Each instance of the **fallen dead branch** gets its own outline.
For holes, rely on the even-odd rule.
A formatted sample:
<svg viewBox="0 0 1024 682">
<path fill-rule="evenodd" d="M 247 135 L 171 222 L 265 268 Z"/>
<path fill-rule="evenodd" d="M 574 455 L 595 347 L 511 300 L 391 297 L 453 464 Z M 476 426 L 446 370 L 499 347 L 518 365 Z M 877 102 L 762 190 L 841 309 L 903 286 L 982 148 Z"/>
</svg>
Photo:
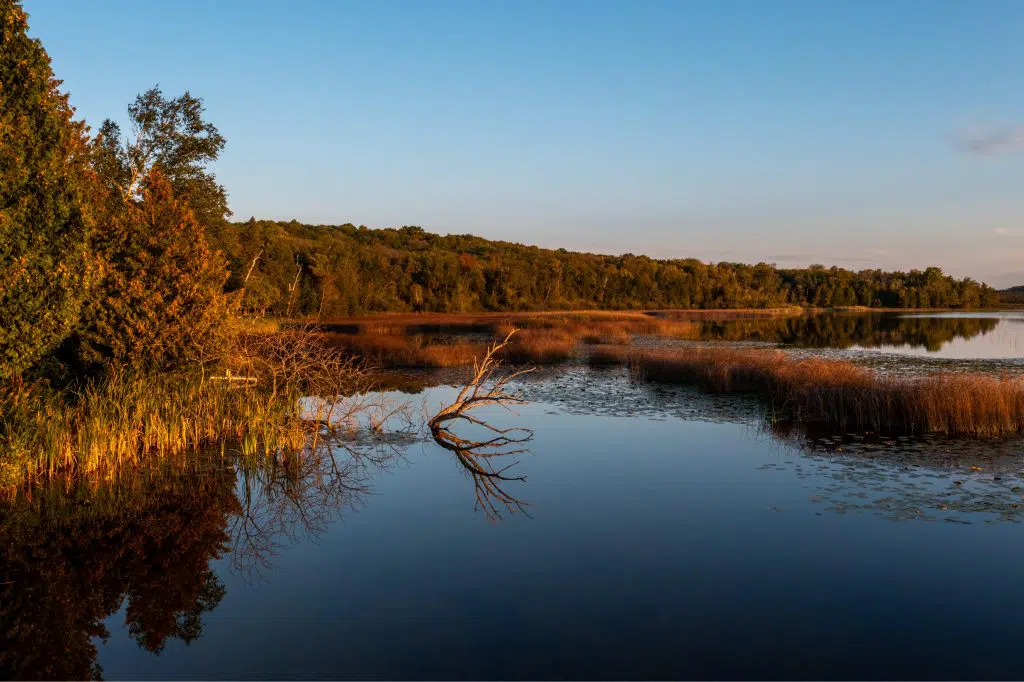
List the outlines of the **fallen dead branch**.
<svg viewBox="0 0 1024 682">
<path fill-rule="evenodd" d="M 516 378 L 532 371 L 532 368 L 501 375 L 496 374 L 502 364 L 496 359 L 508 345 L 516 330 L 512 329 L 502 341 L 491 345 L 482 359 L 474 365 L 473 375 L 451 404 L 444 407 L 427 422 L 436 443 L 455 454 L 457 460 L 469 474 L 474 483 L 477 509 L 481 509 L 493 522 L 501 519 L 500 508 L 526 514 L 525 503 L 503 489 L 503 483 L 526 480 L 524 476 L 516 476 L 505 473 L 520 462 L 517 460 L 503 466 L 496 464 L 497 458 L 513 457 L 527 452 L 521 445 L 533 438 L 533 432 L 524 428 L 498 428 L 469 413 L 474 409 L 488 405 L 499 405 L 507 408 L 511 405 L 526 403 L 521 396 L 510 391 L 507 386 Z M 450 427 L 460 420 L 482 428 L 487 435 L 479 440 L 454 434 Z"/>
</svg>

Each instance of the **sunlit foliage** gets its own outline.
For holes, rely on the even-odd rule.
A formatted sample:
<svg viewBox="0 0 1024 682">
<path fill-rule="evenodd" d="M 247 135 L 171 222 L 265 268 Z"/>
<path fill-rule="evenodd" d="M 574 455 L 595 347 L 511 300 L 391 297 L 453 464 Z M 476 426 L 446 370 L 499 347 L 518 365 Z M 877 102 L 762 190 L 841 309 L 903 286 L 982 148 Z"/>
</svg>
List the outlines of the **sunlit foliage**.
<svg viewBox="0 0 1024 682">
<path fill-rule="evenodd" d="M 78 320 L 81 304 L 88 291 L 89 259 L 87 248 L 90 220 L 87 204 L 89 179 L 84 126 L 72 120 L 73 110 L 52 71 L 48 56 L 39 41 L 27 35 L 27 17 L 19 2 L 0 0 L 0 380 L 8 379 L 24 371 L 72 332 Z"/>
</svg>

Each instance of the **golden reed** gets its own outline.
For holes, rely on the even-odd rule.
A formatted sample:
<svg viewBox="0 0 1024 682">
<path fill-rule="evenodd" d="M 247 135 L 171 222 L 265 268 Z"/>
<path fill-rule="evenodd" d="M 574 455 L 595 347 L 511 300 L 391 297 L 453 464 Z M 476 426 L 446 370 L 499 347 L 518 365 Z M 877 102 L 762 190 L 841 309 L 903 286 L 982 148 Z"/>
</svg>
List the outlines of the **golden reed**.
<svg viewBox="0 0 1024 682">
<path fill-rule="evenodd" d="M 1024 432 L 1024 380 L 1020 377 L 997 377 L 976 374 L 941 373 L 923 377 L 897 377 L 880 375 L 849 362 L 823 359 L 796 359 L 778 351 L 754 351 L 718 348 L 638 351 L 625 358 L 634 376 L 644 381 L 691 384 L 712 392 L 752 392 L 765 398 L 779 417 L 805 423 L 817 423 L 842 429 L 881 433 L 938 433 L 963 436 L 992 437 Z"/>
</svg>

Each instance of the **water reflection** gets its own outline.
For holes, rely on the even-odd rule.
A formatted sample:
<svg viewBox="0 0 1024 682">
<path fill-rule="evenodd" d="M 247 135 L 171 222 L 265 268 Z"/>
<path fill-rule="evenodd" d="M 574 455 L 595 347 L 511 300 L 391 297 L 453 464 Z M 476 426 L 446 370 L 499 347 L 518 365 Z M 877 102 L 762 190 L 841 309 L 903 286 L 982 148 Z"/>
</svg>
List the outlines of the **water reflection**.
<svg viewBox="0 0 1024 682">
<path fill-rule="evenodd" d="M 140 647 L 158 654 L 172 637 L 190 643 L 202 634 L 202 615 L 217 607 L 224 595 L 224 588 L 209 562 L 222 556 L 230 547 L 229 518 L 240 510 L 234 490 L 234 472 L 216 468 L 202 476 L 152 475 L 95 489 L 83 485 L 67 491 L 55 488 L 23 495 L 6 505 L 0 518 L 3 557 L 0 572 L 0 676 L 5 679 L 77 679 L 101 677 L 94 638 L 105 639 L 110 635 L 103 621 L 123 607 L 128 631 Z"/>
<path fill-rule="evenodd" d="M 474 510 L 483 512 L 490 521 L 495 522 L 502 520 L 501 510 L 511 513 L 520 513 L 529 516 L 526 510 L 527 503 L 507 491 L 509 483 L 526 481 L 526 476 L 508 473 L 520 463 L 517 455 L 528 454 L 528 450 L 521 446 L 533 438 L 532 432 L 526 429 L 512 429 L 500 430 L 485 424 L 477 424 L 487 431 L 483 437 L 471 438 L 457 436 L 449 428 L 440 428 L 432 432 L 435 443 L 453 454 L 455 459 L 472 480 L 474 486 L 475 502 Z"/>
<path fill-rule="evenodd" d="M 922 348 L 932 353 L 940 351 L 945 344 L 957 339 L 971 339 L 991 332 L 1000 324 L 1002 317 L 984 317 L 944 315 L 925 316 L 920 315 L 834 313 L 825 313 L 798 317 L 751 319 L 701 322 L 700 340 L 729 341 L 753 341 L 813 348 L 868 348 L 899 347 Z"/>
<path fill-rule="evenodd" d="M 750 439 L 767 439 L 773 443 L 778 457 L 770 461 L 751 463 L 755 470 L 790 475 L 810 489 L 807 496 L 824 513 L 873 512 L 891 520 L 915 520 L 966 523 L 1020 522 L 1024 508 L 1024 437 L 979 440 L 950 438 L 938 435 L 892 438 L 841 433 L 811 425 L 777 421 L 754 396 L 707 394 L 693 387 L 656 385 L 630 381 L 622 369 L 563 370 L 543 383 L 524 384 L 524 393 L 529 399 L 549 403 L 570 414 L 664 421 L 674 419 L 739 425 Z"/>
<path fill-rule="evenodd" d="M 292 456 L 280 455 L 267 462 L 254 462 L 242 459 L 238 464 L 237 483 L 238 511 L 230 520 L 231 551 L 230 556 L 233 568 L 250 576 L 258 576 L 273 567 L 273 558 L 288 546 L 302 540 L 315 539 L 326 531 L 329 523 L 339 518 L 345 511 L 360 508 L 371 491 L 373 478 L 403 458 L 405 449 L 413 440 L 410 434 L 387 435 L 379 434 L 372 438 L 356 441 L 335 440 L 315 450 Z"/>
<path fill-rule="evenodd" d="M 796 478 L 812 483 L 817 492 L 808 499 L 822 506 L 822 511 L 839 514 L 870 513 L 892 520 L 938 521 L 963 524 L 1007 522 L 1020 523 L 1024 516 L 1024 439 L 1018 437 L 992 441 L 976 441 L 933 436 L 891 439 L 816 433 L 789 425 L 765 426 L 772 436 L 800 452 L 802 456 L 775 467 L 792 467 Z"/>
<path fill-rule="evenodd" d="M 293 671 L 304 676 L 471 677 L 503 674 L 516 677 L 620 676 L 639 669 L 661 678 L 687 661 L 693 674 L 784 678 L 794 667 L 756 667 L 777 649 L 787 660 L 805 661 L 799 642 L 821 630 L 815 610 L 826 597 L 840 615 L 833 663 L 842 671 L 852 637 L 869 646 L 887 644 L 854 617 L 862 609 L 885 609 L 878 622 L 907 617 L 934 595 L 907 602 L 905 577 L 933 569 L 957 581 L 977 566 L 1015 569 L 1002 561 L 949 564 L 990 537 L 1007 539 L 1024 508 L 1024 440 L 968 441 L 940 438 L 876 439 L 810 430 L 768 420 L 755 399 L 629 382 L 622 371 L 574 369 L 517 385 L 532 404 L 515 421 L 538 429 L 531 446 L 544 456 L 526 459 L 527 431 L 502 434 L 473 423 L 427 444 L 423 457 L 405 472 L 416 437 L 372 437 L 258 463 L 215 454 L 187 468 L 140 472 L 109 483 L 23 491 L 0 510 L 0 678 L 100 678 L 97 645 L 111 636 L 106 621 L 123 613 L 126 630 L 141 649 L 165 654 L 121 663 L 123 676 L 156 670 L 158 676 L 249 676 Z M 469 499 L 490 520 L 531 510 L 524 497 L 546 512 L 528 524 L 505 524 L 499 533 L 468 513 Z M 204 637 L 204 617 L 218 609 L 234 612 L 229 624 L 207 619 L 205 658 L 167 645 Z M 722 668 L 738 639 L 763 645 L 743 669 Z M 251 634 L 286 615 L 290 631 L 252 652 Z M 330 523 L 391 486 L 346 534 Z M 231 572 L 264 577 L 278 564 L 294 584 L 254 580 L 236 591 Z M 466 589 L 466 570 L 512 587 L 501 591 Z M 936 528 L 951 523 L 1002 524 L 987 536 L 955 526 L 936 536 Z M 305 589 L 324 563 L 339 567 L 338 579 Z M 531 656 L 495 662 L 493 652 L 509 644 Z M 965 622 L 988 638 L 990 609 Z M 927 613 L 899 625 L 908 638 L 933 617 Z M 996 600 L 1016 584 L 978 580 Z M 332 533 L 312 554 L 285 548 Z M 652 646 L 667 631 L 693 650 Z M 781 614 L 788 624 L 803 624 L 798 637 L 772 626 Z M 450 476 L 453 464 L 466 473 L 474 492 Z M 452 642 L 478 654 L 448 658 Z M 121 650 L 104 660 L 114 673 Z M 935 523 L 926 533 L 906 521 Z M 917 563 L 921 547 L 939 548 Z M 935 543 L 908 548 L 908 538 Z M 888 536 L 886 552 L 871 543 Z M 285 606 L 264 604 L 277 593 Z M 396 657 L 392 641 L 408 643 Z M 886 583 L 900 587 L 880 595 Z"/>
<path fill-rule="evenodd" d="M 0 521 L 0 612 L 0 679 L 99 679 L 103 672 L 97 662 L 97 641 L 106 641 L 111 634 L 103 622 L 123 609 L 127 631 L 141 648 L 158 654 L 172 638 L 191 643 L 203 634 L 203 616 L 217 607 L 226 592 L 210 562 L 228 556 L 233 568 L 251 577 L 272 567 L 273 558 L 289 543 L 321 534 L 331 520 L 361 503 L 370 490 L 371 477 L 400 459 L 409 439 L 377 437 L 369 441 L 333 443 L 298 457 L 280 457 L 266 462 L 230 461 L 217 455 L 201 457 L 184 468 L 165 468 L 127 473 L 118 480 L 96 484 L 78 483 L 70 487 L 58 484 L 20 491 L 15 498 L 4 501 Z"/>
</svg>

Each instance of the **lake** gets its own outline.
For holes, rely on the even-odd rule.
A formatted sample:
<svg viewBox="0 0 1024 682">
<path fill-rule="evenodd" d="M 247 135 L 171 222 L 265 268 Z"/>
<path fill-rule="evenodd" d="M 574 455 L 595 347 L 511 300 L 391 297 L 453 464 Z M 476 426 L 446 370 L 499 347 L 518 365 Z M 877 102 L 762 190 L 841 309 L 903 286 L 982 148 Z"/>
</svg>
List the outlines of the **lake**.
<svg viewBox="0 0 1024 682">
<path fill-rule="evenodd" d="M 525 451 L 496 458 L 502 479 L 486 477 L 420 432 L 361 438 L 332 448 L 329 457 L 256 469 L 222 452 L 101 484 L 36 491 L 9 503 L 0 521 L 6 555 L 0 578 L 0 677 L 103 677 L 111 679 L 260 678 L 522 679 L 527 678 L 1022 678 L 1024 665 L 1016 650 L 1024 588 L 1024 440 L 886 439 L 808 431 L 770 422 L 756 400 L 742 396 L 711 396 L 690 388 L 637 385 L 624 370 L 560 366 L 527 377 L 517 385 L 529 403 L 512 412 L 496 407 L 481 413 L 492 425 L 531 429 Z M 795 352 L 837 355 L 892 369 L 919 362 L 927 366 L 1016 368 L 1024 345 L 1024 315 L 845 315 L 706 323 L 701 336 L 716 342 L 783 345 Z M 389 394 L 429 413 L 456 393 L 451 386 L 433 386 L 418 394 Z"/>
</svg>

